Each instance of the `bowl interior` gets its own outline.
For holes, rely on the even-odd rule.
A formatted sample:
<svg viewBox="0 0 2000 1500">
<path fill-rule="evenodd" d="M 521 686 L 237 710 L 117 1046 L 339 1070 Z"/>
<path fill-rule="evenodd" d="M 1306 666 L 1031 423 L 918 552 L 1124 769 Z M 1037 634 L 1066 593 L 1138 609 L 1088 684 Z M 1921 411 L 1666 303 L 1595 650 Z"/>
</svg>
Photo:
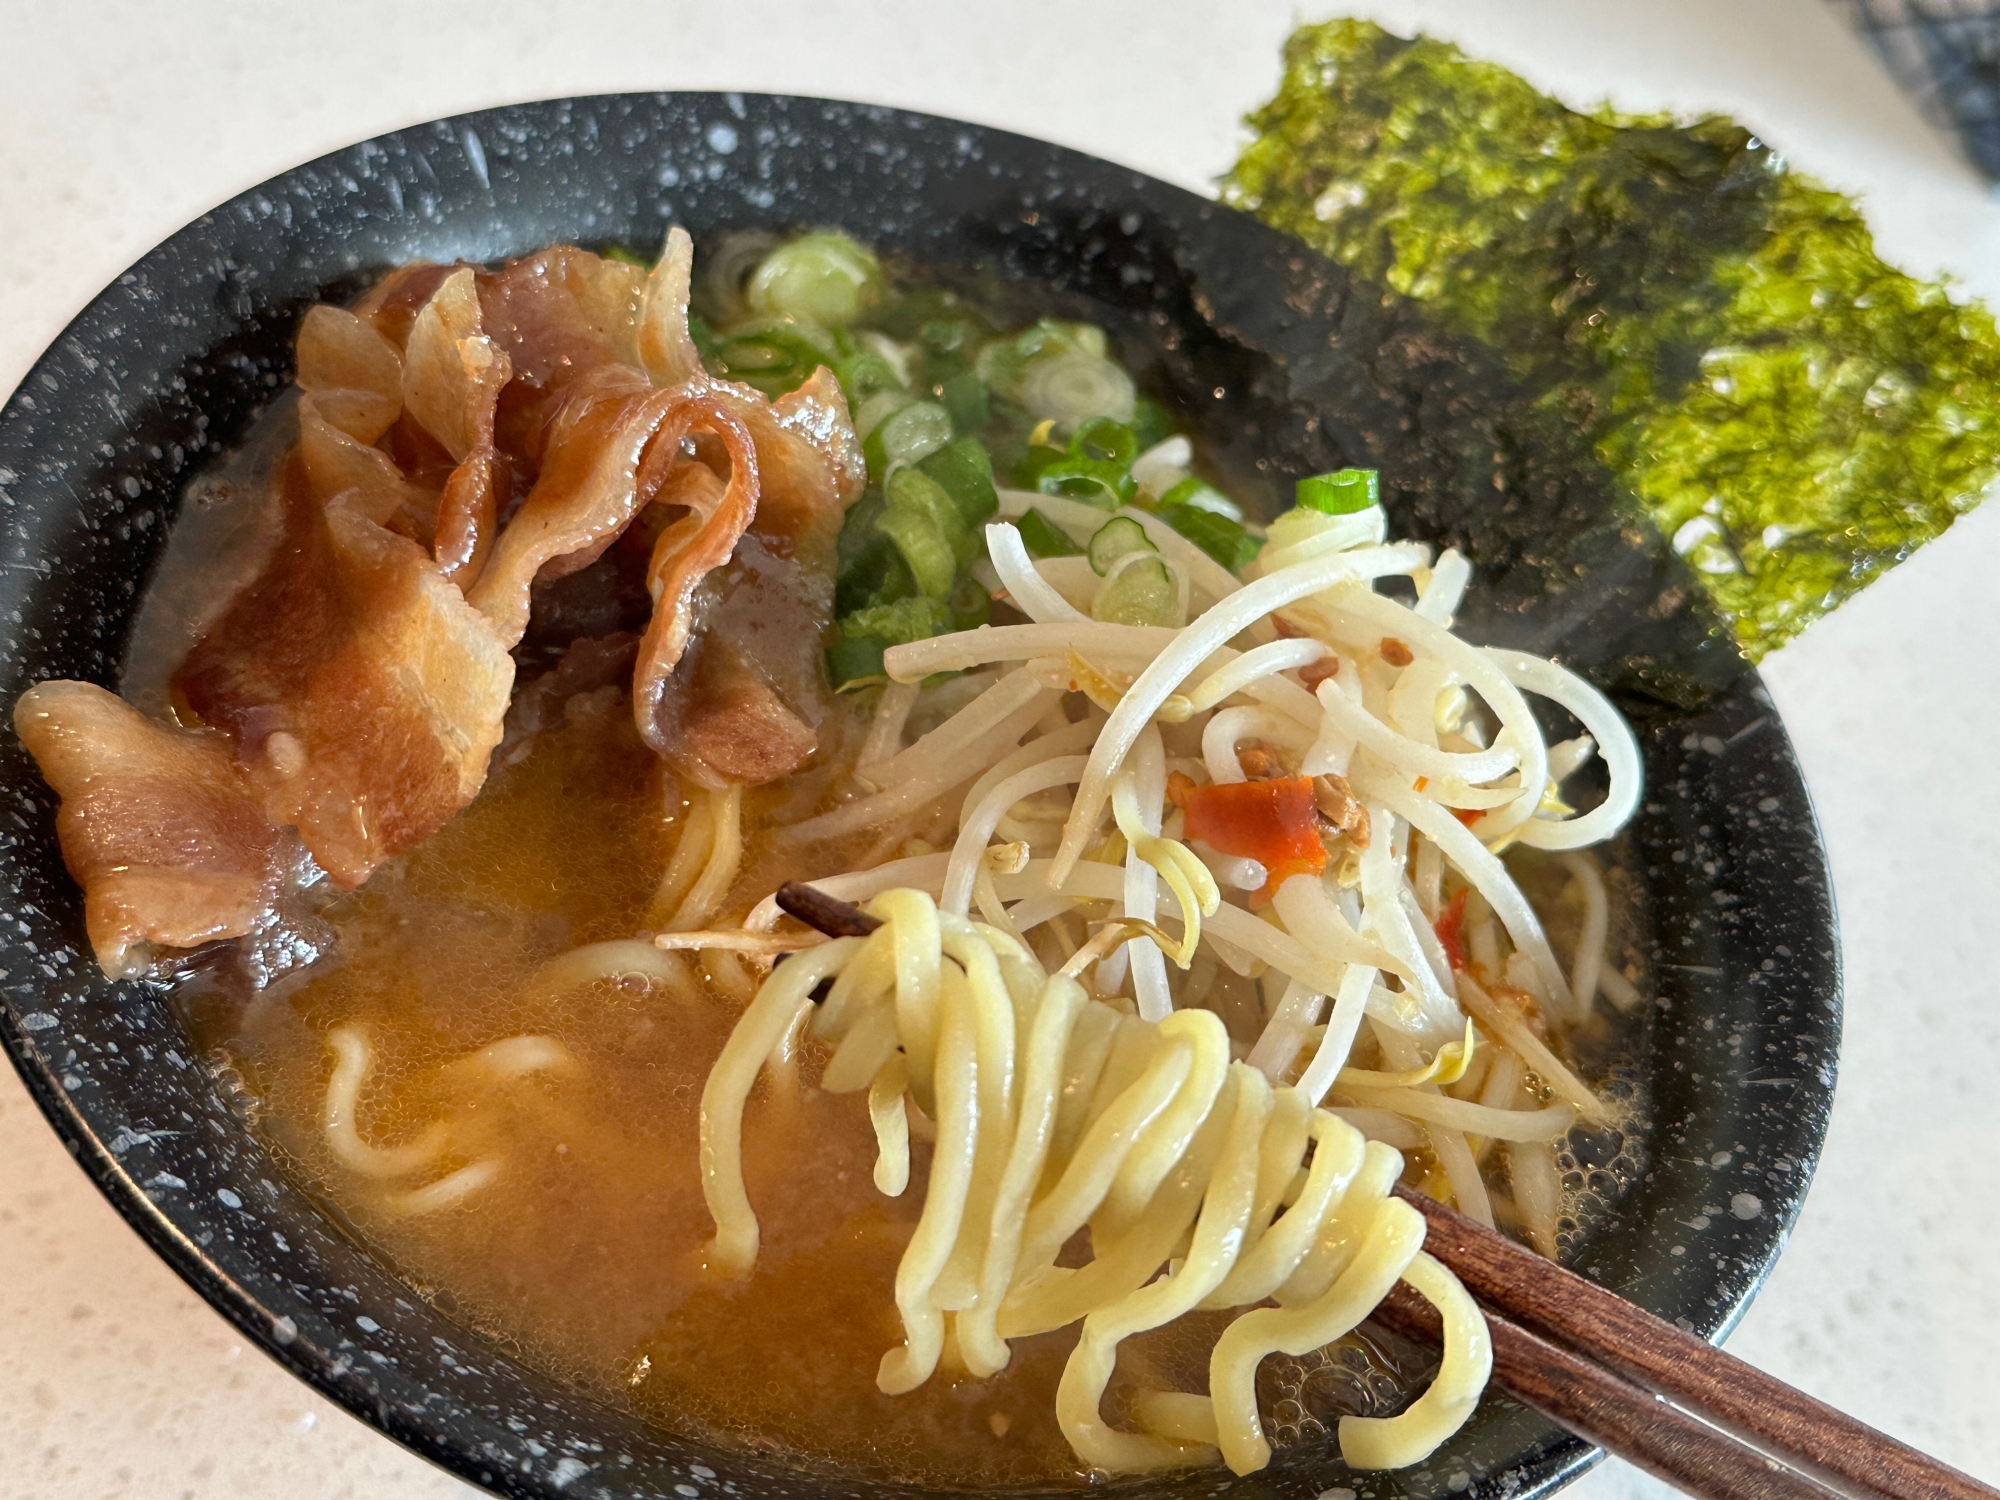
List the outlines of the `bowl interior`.
<svg viewBox="0 0 2000 1500">
<path fill-rule="evenodd" d="M 492 260 L 560 241 L 654 247 L 671 222 L 703 239 L 727 227 L 835 225 L 941 275 L 1027 294 L 1102 322 L 1202 433 L 1236 491 L 1272 506 L 1298 476 L 1351 462 L 1379 468 L 1399 532 L 1464 548 L 1478 571 L 1461 627 L 1475 639 L 1554 654 L 1610 691 L 1641 732 L 1650 791 L 1625 847 L 1653 934 L 1634 1085 L 1652 1099 L 1651 1122 L 1628 1144 L 1635 1180 L 1574 1236 L 1573 1264 L 1644 1305 L 1710 1337 L 1729 1327 L 1770 1265 L 1801 1200 L 1824 1130 L 1838 1040 L 1839 982 L 1827 867 L 1796 761 L 1760 683 L 1697 608 L 1677 558 L 1620 501 L 1583 439 L 1518 399 L 1495 358 L 1254 220 L 1137 174 L 1045 143 L 941 119 L 813 99 L 688 93 L 553 101 L 438 122 L 367 142 L 278 177 L 197 220 L 118 279 L 65 331 L 0 415 L 0 702 L 51 676 L 116 683 L 134 611 L 188 476 L 232 444 L 289 377 L 291 336 L 306 307 L 407 259 Z M 0 898 L 13 918 L 0 938 L 0 1032 L 48 1118 L 120 1211 L 217 1309 L 303 1378 L 401 1442 L 482 1485 L 520 1496 L 912 1494 L 673 1437 L 542 1377 L 443 1317 L 339 1231 L 280 1172 L 154 988 L 105 982 L 82 943 L 81 905 L 53 839 L 53 798 L 11 734 L 0 741 Z M 1307 1497 L 1341 1484 L 1364 1496 L 1546 1493 L 1589 1463 L 1592 1450 L 1495 1394 L 1430 1464 L 1394 1475 L 1351 1476 L 1326 1449 L 1296 1448 L 1247 1479 L 1214 1472 L 1143 1482 L 1148 1493 Z"/>
</svg>

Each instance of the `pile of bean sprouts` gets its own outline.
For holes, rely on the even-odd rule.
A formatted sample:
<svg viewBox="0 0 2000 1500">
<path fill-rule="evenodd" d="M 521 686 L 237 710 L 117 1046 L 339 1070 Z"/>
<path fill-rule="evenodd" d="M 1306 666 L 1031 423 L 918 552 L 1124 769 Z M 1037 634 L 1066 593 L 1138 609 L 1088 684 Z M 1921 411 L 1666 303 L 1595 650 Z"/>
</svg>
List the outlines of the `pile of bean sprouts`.
<svg viewBox="0 0 2000 1500">
<path fill-rule="evenodd" d="M 1176 583 L 1185 624 L 1130 626 L 1092 618 L 1099 579 L 1083 558 L 1032 559 L 1012 521 L 1032 507 L 1084 544 L 1107 512 L 1060 497 L 1005 491 L 986 537 L 990 583 L 1026 620 L 894 646 L 848 800 L 775 836 L 801 850 L 887 831 L 882 861 L 813 883 L 891 919 L 872 939 L 842 939 L 788 960 L 764 983 L 711 1077 L 703 1112 L 705 1186 L 718 1224 L 716 1264 L 741 1272 L 755 1258 L 755 1221 L 733 1158 L 743 1104 L 760 1069 L 789 1059 L 807 1026 L 836 1049 L 824 1086 L 870 1089 L 885 1193 L 908 1186 L 907 1112 L 919 1111 L 937 1131 L 924 1212 L 896 1283 L 907 1343 L 884 1359 L 882 1389 L 907 1390 L 931 1375 L 947 1334 L 975 1374 L 1005 1365 L 1003 1330 L 1044 1327 L 1022 1305 L 1059 1304 L 1086 1327 L 1057 1403 L 1065 1432 L 1084 1460 L 1107 1472 L 1197 1460 L 1206 1443 L 1241 1471 L 1268 1459 L 1241 1363 L 1310 1334 L 1337 1337 L 1374 1306 L 1347 1273 L 1404 1278 L 1445 1311 L 1448 1354 L 1422 1418 L 1390 1433 L 1342 1423 L 1349 1460 L 1378 1467 L 1415 1461 L 1458 1427 L 1484 1379 L 1483 1326 L 1449 1273 L 1418 1255 L 1422 1229 L 1389 1212 L 1402 1149 L 1428 1152 L 1431 1189 L 1489 1225 L 1496 1215 L 1481 1163 L 1504 1152 L 1513 1224 L 1553 1255 L 1560 1198 L 1553 1143 L 1606 1108 L 1545 1040 L 1585 1021 L 1600 994 L 1625 1009 L 1640 997 L 1607 955 L 1608 896 L 1590 847 L 1619 831 L 1641 796 L 1639 746 L 1615 708 L 1585 681 L 1542 657 L 1464 642 L 1450 629 L 1471 574 L 1459 553 L 1388 540 L 1380 508 L 1277 527 L 1244 582 L 1148 512 L 1129 508 Z M 1327 825 L 1325 872 L 1293 875 L 1253 908 L 1270 874 L 1258 863 L 1188 844 L 1168 781 L 1243 782 L 1252 749 L 1260 772 L 1309 777 L 1348 818 Z M 740 803 L 717 794 L 701 844 L 662 883 L 660 945 L 765 954 L 814 941 L 786 934 L 769 898 L 735 932 L 704 931 L 741 858 Z M 1098 1413 L 1118 1339 L 1196 1306 L 1249 1306 L 1280 1303 L 1243 1314 L 1218 1346 L 1210 1393 L 1141 1393 L 1126 1433 Z M 1501 855 L 1518 844 L 1560 860 L 1582 913 L 1567 969 Z M 1230 1035 L 1205 1005 L 1220 969 L 1257 979 L 1267 1000 L 1253 1035 Z M 1099 1011 L 1137 1037 L 1121 1071 L 1079 1055 L 1069 1028 Z M 1608 771 L 1608 793 L 1581 814 L 1566 803 L 1563 783 L 1595 753 Z M 1437 929 L 1449 886 L 1463 891 L 1463 961 L 1451 963 Z M 1585 733 L 1549 745 L 1527 696 L 1559 705 Z M 1095 1259 L 1082 1270 L 1054 1267 L 1060 1237 L 1088 1225 Z M 1089 1096 L 1064 1128 L 1042 1086 Z M 906 852 L 908 830 L 943 826 L 949 847 Z M 1386 578 L 1410 580 L 1414 604 L 1377 591 Z M 837 974 L 832 999 L 815 1011 L 813 985 Z M 1070 1016 L 1053 1040 L 1039 1017 Z M 1340 1292 L 1333 1314 L 1300 1318 Z"/>
</svg>

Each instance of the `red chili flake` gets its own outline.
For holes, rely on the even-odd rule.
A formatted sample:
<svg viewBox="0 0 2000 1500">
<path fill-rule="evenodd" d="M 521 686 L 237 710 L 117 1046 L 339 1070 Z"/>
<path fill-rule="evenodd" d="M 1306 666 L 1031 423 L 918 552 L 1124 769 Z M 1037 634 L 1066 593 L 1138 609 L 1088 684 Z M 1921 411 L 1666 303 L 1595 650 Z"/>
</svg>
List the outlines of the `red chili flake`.
<svg viewBox="0 0 2000 1500">
<path fill-rule="evenodd" d="M 1434 929 L 1452 970 L 1457 971 L 1466 967 L 1466 957 L 1462 929 L 1469 888 L 1462 889 L 1445 905 L 1434 925 Z"/>
<path fill-rule="evenodd" d="M 1184 834 L 1226 855 L 1257 860 L 1267 871 L 1267 884 L 1253 896 L 1253 904 L 1263 904 L 1294 874 L 1323 872 L 1327 861 L 1327 851 L 1319 835 L 1315 792 L 1311 779 L 1300 776 L 1199 787 L 1183 778 L 1186 784 L 1169 780 L 1169 796 L 1185 811 Z"/>
<path fill-rule="evenodd" d="M 1452 808 L 1451 812 L 1455 818 L 1468 828 L 1473 828 L 1484 815 L 1484 810 L 1480 809 Z"/>
<path fill-rule="evenodd" d="M 1414 660 L 1414 655 L 1406 644 L 1396 637 L 1383 637 L 1379 646 L 1380 655 L 1389 665 L 1400 668 L 1410 665 Z"/>
</svg>

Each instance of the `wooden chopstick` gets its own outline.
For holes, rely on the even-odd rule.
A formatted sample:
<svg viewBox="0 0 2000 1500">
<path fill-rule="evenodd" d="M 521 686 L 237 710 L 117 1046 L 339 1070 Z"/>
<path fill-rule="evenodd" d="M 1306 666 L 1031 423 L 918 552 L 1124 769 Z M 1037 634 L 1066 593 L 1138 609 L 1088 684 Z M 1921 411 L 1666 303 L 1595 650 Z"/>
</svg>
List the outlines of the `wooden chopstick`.
<svg viewBox="0 0 2000 1500">
<path fill-rule="evenodd" d="M 1660 1399 L 1654 1394 L 1488 1310 L 1487 1321 L 1493 1352 L 1493 1378 L 1508 1394 L 1591 1443 L 1612 1452 L 1679 1489 L 1712 1500 L 1833 1500 L 1834 1493 L 1807 1477 L 1748 1450 L 1733 1437 Z M 1435 1345 L 1441 1338 L 1441 1320 L 1435 1308 L 1401 1282 L 1370 1317 L 1400 1332 Z"/>
<path fill-rule="evenodd" d="M 1454 1271 L 1469 1292 L 1511 1328 L 1620 1375 L 1822 1482 L 1823 1491 L 1883 1500 L 2000 1500 L 2000 1492 L 1847 1416 L 1420 1193 L 1399 1186 L 1398 1193 L 1427 1216 L 1426 1250 Z M 1596 1444 L 1629 1455 L 1642 1433 L 1621 1424 L 1601 1434 L 1572 1428 Z M 1699 1487 L 1665 1472 L 1660 1476 L 1700 1494 L 1721 1494 L 1711 1469 L 1697 1474 Z M 1628 1413 L 1642 1428 L 1671 1408 L 1657 1401 L 1644 1414 Z M 1567 1426 L 1569 1420 L 1524 1391 L 1515 1393 Z M 1741 1493 L 1778 1495 L 1809 1492 L 1753 1489 Z M 1496 1374 L 1501 1337 L 1495 1332 Z"/>
<path fill-rule="evenodd" d="M 1998 1500 L 2000 1492 L 1835 1410 L 1420 1193 L 1401 1186 L 1395 1190 L 1427 1217 L 1426 1250 L 1453 1270 L 1487 1313 L 1497 1381 L 1515 1397 L 1582 1437 L 1689 1493 L 1717 1500 Z M 786 882 L 775 895 L 780 909 L 831 937 L 866 936 L 881 924 L 858 907 L 799 882 Z M 1374 1316 L 1391 1326 L 1436 1342 L 1441 1320 L 1428 1302 L 1400 1283 Z"/>
<path fill-rule="evenodd" d="M 773 899 L 779 908 L 799 921 L 831 937 L 865 937 L 880 927 L 881 921 L 853 904 L 828 895 L 803 882 L 787 881 L 778 888 Z"/>
</svg>

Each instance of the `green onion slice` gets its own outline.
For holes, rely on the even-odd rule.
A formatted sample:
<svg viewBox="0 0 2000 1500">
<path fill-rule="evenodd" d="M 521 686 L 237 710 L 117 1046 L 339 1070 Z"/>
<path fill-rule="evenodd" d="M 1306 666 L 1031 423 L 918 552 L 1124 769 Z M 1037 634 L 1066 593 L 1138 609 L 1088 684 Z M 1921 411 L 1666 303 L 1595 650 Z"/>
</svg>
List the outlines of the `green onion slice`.
<svg viewBox="0 0 2000 1500">
<path fill-rule="evenodd" d="M 993 478 L 991 458 L 983 444 L 977 438 L 965 437 L 954 440 L 921 459 L 917 465 L 921 472 L 941 486 L 954 502 L 965 525 L 970 532 L 983 525 L 998 512 L 998 500 Z"/>
<path fill-rule="evenodd" d="M 1297 483 L 1294 502 L 1301 507 L 1332 515 L 1348 514 L 1364 510 L 1379 503 L 1379 470 L 1345 468 L 1303 479 Z"/>
<path fill-rule="evenodd" d="M 951 596 L 960 571 L 977 556 L 977 533 L 966 523 L 950 494 L 936 480 L 914 468 L 904 467 L 891 476 L 885 491 L 885 507 L 875 526 L 893 542 L 905 560 L 920 593 L 938 601 Z"/>
<path fill-rule="evenodd" d="M 914 464 L 945 446 L 953 437 L 951 417 L 943 407 L 931 402 L 908 402 L 878 420 L 870 429 L 863 443 L 863 450 L 871 476 L 879 479 L 900 467 Z"/>
<path fill-rule="evenodd" d="M 1092 568 L 1100 577 L 1108 575 L 1112 567 L 1120 558 L 1135 552 L 1158 552 L 1157 548 L 1138 521 L 1129 517 L 1117 517 L 1104 524 L 1091 537 L 1086 554 Z"/>
<path fill-rule="evenodd" d="M 715 336 L 713 351 L 727 377 L 749 383 L 770 397 L 795 389 L 820 365 L 834 365 L 840 357 L 834 339 L 826 330 L 806 320 L 789 317 L 767 317 L 734 326 Z"/>
<path fill-rule="evenodd" d="M 828 328 L 847 327 L 877 302 L 882 292 L 882 270 L 874 254 L 846 235 L 833 232 L 810 233 L 773 250 L 754 271 L 745 289 L 745 301 L 756 311 L 808 318 Z"/>
<path fill-rule="evenodd" d="M 1092 606 L 1092 617 L 1101 622 L 1130 625 L 1172 626 L 1179 623 L 1180 606 L 1179 591 L 1163 560 L 1155 557 L 1132 557 L 1099 589 Z M 1119 520 L 1140 529 L 1126 517 Z"/>
<path fill-rule="evenodd" d="M 837 691 L 846 692 L 885 682 L 884 652 L 888 643 L 878 637 L 868 636 L 849 637 L 843 631 L 826 650 L 826 661 L 830 680 Z"/>
<path fill-rule="evenodd" d="M 1140 451 L 1136 436 L 1131 428 L 1125 424 L 1105 417 L 1095 417 L 1081 423 L 1071 437 L 1068 449 L 1073 456 L 1117 465 L 1128 469 Z"/>
<path fill-rule="evenodd" d="M 1197 476 L 1191 476 L 1170 487 L 1159 499 L 1159 506 L 1186 506 L 1205 511 L 1239 522 L 1243 519 L 1242 510 L 1233 500 Z"/>
<path fill-rule="evenodd" d="M 1154 512 L 1178 533 L 1188 539 L 1232 573 L 1238 573 L 1254 559 L 1263 544 L 1239 522 L 1212 510 L 1189 503 L 1167 503 L 1163 501 Z"/>
<path fill-rule="evenodd" d="M 1085 550 L 1075 544 L 1068 534 L 1045 516 L 1040 510 L 1031 507 L 1014 522 L 1031 557 L 1038 559 L 1080 555 Z"/>
<path fill-rule="evenodd" d="M 1035 488 L 1042 493 L 1074 499 L 1108 510 L 1129 503 L 1136 494 L 1137 484 L 1131 477 L 1128 467 L 1102 460 L 1070 456 L 1058 459 L 1043 466 L 1036 477 Z"/>
<path fill-rule="evenodd" d="M 952 419 L 956 431 L 967 434 L 981 432 L 991 422 L 991 410 L 986 386 L 973 371 L 967 370 L 943 382 L 938 390 L 939 398 Z"/>
</svg>

